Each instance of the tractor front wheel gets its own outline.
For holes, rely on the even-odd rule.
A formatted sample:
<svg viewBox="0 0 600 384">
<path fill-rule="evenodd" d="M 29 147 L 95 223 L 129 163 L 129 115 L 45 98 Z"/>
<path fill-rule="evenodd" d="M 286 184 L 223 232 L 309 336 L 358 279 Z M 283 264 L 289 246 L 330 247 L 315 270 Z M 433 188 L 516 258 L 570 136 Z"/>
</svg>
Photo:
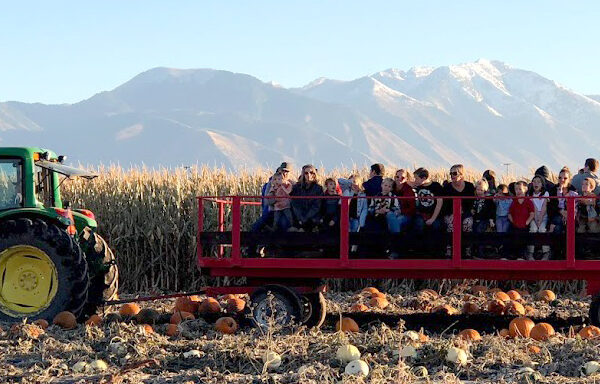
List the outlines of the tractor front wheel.
<svg viewBox="0 0 600 384">
<path fill-rule="evenodd" d="M 22 218 L 0 222 L 0 321 L 18 321 L 23 318 L 52 320 L 59 312 L 70 311 L 76 316 L 80 315 L 87 299 L 88 285 L 87 263 L 79 246 L 65 230 L 52 223 L 37 219 Z"/>
<path fill-rule="evenodd" d="M 87 226 L 82 232 L 79 238 L 79 243 L 86 256 L 88 267 L 89 280 L 88 301 L 84 308 L 84 315 L 89 316 L 95 313 L 98 307 L 103 305 L 105 301 L 118 299 L 118 269 L 115 256 L 104 239 Z"/>
</svg>

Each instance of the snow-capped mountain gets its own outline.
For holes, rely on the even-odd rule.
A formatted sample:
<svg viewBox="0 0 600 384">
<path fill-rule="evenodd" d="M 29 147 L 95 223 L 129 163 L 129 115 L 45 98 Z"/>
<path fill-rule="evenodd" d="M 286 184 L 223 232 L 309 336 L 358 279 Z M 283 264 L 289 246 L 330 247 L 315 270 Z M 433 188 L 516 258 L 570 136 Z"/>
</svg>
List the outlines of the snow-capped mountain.
<svg viewBox="0 0 600 384">
<path fill-rule="evenodd" d="M 122 164 L 171 165 L 204 163 L 235 167 L 273 166 L 286 159 L 300 165 L 309 162 L 328 167 L 362 165 L 377 162 L 402 166 L 445 167 L 460 162 L 477 169 L 500 169 L 502 163 L 514 163 L 520 172 L 544 164 L 555 170 L 564 165 L 579 166 L 587 156 L 600 157 L 600 137 L 593 134 L 600 123 L 600 97 L 578 94 L 533 72 L 517 69 L 498 61 L 480 60 L 476 62 L 435 68 L 419 67 L 406 71 L 391 69 L 349 81 L 320 78 L 301 88 L 286 89 L 275 83 L 264 83 L 251 76 L 216 70 L 155 68 L 139 75 L 117 88 L 72 105 L 47 105 L 12 102 L 0 103 L 0 145 L 39 145 L 53 148 L 81 163 L 118 162 Z"/>
</svg>

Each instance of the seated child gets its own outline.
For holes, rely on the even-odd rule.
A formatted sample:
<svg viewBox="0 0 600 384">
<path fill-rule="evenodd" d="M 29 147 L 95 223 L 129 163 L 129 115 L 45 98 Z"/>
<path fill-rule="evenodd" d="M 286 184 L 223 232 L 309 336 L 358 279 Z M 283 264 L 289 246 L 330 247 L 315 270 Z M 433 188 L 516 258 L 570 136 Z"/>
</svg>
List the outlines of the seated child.
<svg viewBox="0 0 600 384">
<path fill-rule="evenodd" d="M 596 186 L 596 182 L 593 178 L 589 177 L 582 180 L 582 196 L 590 197 L 591 198 L 577 200 L 577 233 L 596 233 L 600 232 L 600 201 L 594 193 Z"/>
<path fill-rule="evenodd" d="M 517 198 L 512 203 L 509 209 L 508 218 L 512 226 L 511 231 L 518 233 L 525 233 L 529 232 L 529 227 L 535 216 L 535 209 L 533 203 L 530 199 L 524 199 L 528 188 L 527 183 L 523 181 L 519 181 L 514 184 L 515 194 Z"/>
<path fill-rule="evenodd" d="M 380 196 L 390 197 L 388 198 L 376 198 L 372 199 L 368 209 L 367 226 L 371 231 L 376 231 L 387 230 L 387 219 L 386 219 L 388 212 L 394 212 L 399 209 L 399 205 L 398 200 L 394 198 L 392 191 L 395 182 L 390 178 L 384 178 L 381 184 L 382 191 Z"/>
<path fill-rule="evenodd" d="M 328 178 L 325 182 L 325 187 L 324 196 L 334 196 L 338 198 L 327 198 L 323 200 L 322 207 L 322 224 L 323 228 L 328 229 L 334 229 L 339 228 L 340 212 L 340 202 L 338 190 L 338 186 L 336 182 L 333 178 Z"/>
<path fill-rule="evenodd" d="M 509 212 L 510 207 L 512 203 L 512 199 L 508 198 L 510 196 L 508 186 L 504 184 L 500 184 L 497 188 L 496 197 L 499 197 L 493 200 L 496 206 L 496 232 L 500 233 L 504 233 L 508 232 L 510 227 L 510 223 L 508 218 Z"/>
<path fill-rule="evenodd" d="M 274 231 L 286 231 L 292 226 L 292 214 L 290 206 L 290 199 L 289 197 L 292 190 L 292 184 L 289 180 L 284 180 L 282 173 L 278 172 L 273 176 L 271 186 L 270 196 L 274 196 L 276 198 L 270 200 L 273 207 L 274 215 Z"/>
<path fill-rule="evenodd" d="M 366 197 L 365 193 L 361 191 L 359 181 L 355 175 L 351 175 L 348 179 L 342 178 L 338 178 L 338 183 L 342 191 L 342 196 L 354 197 L 350 200 L 349 207 L 349 222 L 350 232 L 357 232 L 365 225 L 368 209 L 367 199 L 359 197 Z"/>
<path fill-rule="evenodd" d="M 494 228 L 495 224 L 494 215 L 495 217 L 495 207 L 492 200 L 483 198 L 488 195 L 487 194 L 489 187 L 487 180 L 481 179 L 475 183 L 475 195 L 481 198 L 475 199 L 471 212 L 473 219 L 473 231 L 476 233 L 484 233 L 490 228 Z"/>
</svg>

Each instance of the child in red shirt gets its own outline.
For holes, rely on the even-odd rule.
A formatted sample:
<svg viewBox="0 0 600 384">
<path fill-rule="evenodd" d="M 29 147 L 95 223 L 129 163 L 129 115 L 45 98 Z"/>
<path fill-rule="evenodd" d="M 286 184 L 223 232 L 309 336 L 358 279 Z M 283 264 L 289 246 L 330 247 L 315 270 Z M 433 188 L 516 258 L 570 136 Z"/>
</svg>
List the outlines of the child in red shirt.
<svg viewBox="0 0 600 384">
<path fill-rule="evenodd" d="M 527 184 L 524 181 L 520 181 L 515 184 L 515 192 L 516 196 L 521 198 L 515 199 L 513 201 L 509 209 L 508 219 L 512 225 L 512 232 L 519 233 L 529 233 L 529 226 L 535 215 L 535 208 L 533 202 L 529 199 L 523 199 L 526 193 L 528 188 Z"/>
<path fill-rule="evenodd" d="M 519 198 L 514 200 L 513 201 L 509 209 L 509 213 L 508 218 L 511 223 L 514 230 L 518 232 L 528 232 L 530 223 L 533 219 L 535 210 L 533 203 L 530 199 Z M 524 197 L 527 191 L 527 185 L 524 181 L 520 181 L 515 184 L 515 193 L 517 197 Z"/>
</svg>

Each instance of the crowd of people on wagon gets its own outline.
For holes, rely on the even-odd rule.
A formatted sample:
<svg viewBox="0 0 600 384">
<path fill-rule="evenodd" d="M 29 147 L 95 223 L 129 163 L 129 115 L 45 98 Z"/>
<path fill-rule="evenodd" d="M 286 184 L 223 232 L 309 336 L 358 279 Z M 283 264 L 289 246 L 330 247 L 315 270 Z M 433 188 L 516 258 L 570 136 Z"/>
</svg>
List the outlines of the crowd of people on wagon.
<svg viewBox="0 0 600 384">
<path fill-rule="evenodd" d="M 462 164 L 453 165 L 449 171 L 449 179 L 442 184 L 431 180 L 430 172 L 424 168 L 418 168 L 411 173 L 405 169 L 396 169 L 393 178 L 386 177 L 383 164 L 372 164 L 369 178 L 361 183 L 357 175 L 337 179 L 327 178 L 322 186 L 318 181 L 317 170 L 313 165 L 304 165 L 298 178 L 292 177 L 290 164 L 283 162 L 262 189 L 263 200 L 261 217 L 254 224 L 252 231 L 270 230 L 277 231 L 339 231 L 341 208 L 341 196 L 353 197 L 349 204 L 349 231 L 384 232 L 397 233 L 411 231 L 415 233 L 453 231 L 453 202 L 442 197 L 472 197 L 461 199 L 461 222 L 463 232 L 563 233 L 566 227 L 567 219 L 567 196 L 581 196 L 590 197 L 576 199 L 576 229 L 578 233 L 600 233 L 600 199 L 595 198 L 600 194 L 599 161 L 590 157 L 574 176 L 566 166 L 559 171 L 557 184 L 551 181 L 548 167 L 539 167 L 530 181 L 519 180 L 508 184 L 498 184 L 494 170 L 486 170 L 478 180 L 473 183 L 465 180 L 465 170 Z M 543 259 L 548 259 L 550 250 L 546 244 L 541 247 Z M 527 258 L 533 258 L 534 246 L 530 244 L 527 248 Z M 325 197 L 318 199 L 299 199 L 294 197 Z"/>
</svg>

